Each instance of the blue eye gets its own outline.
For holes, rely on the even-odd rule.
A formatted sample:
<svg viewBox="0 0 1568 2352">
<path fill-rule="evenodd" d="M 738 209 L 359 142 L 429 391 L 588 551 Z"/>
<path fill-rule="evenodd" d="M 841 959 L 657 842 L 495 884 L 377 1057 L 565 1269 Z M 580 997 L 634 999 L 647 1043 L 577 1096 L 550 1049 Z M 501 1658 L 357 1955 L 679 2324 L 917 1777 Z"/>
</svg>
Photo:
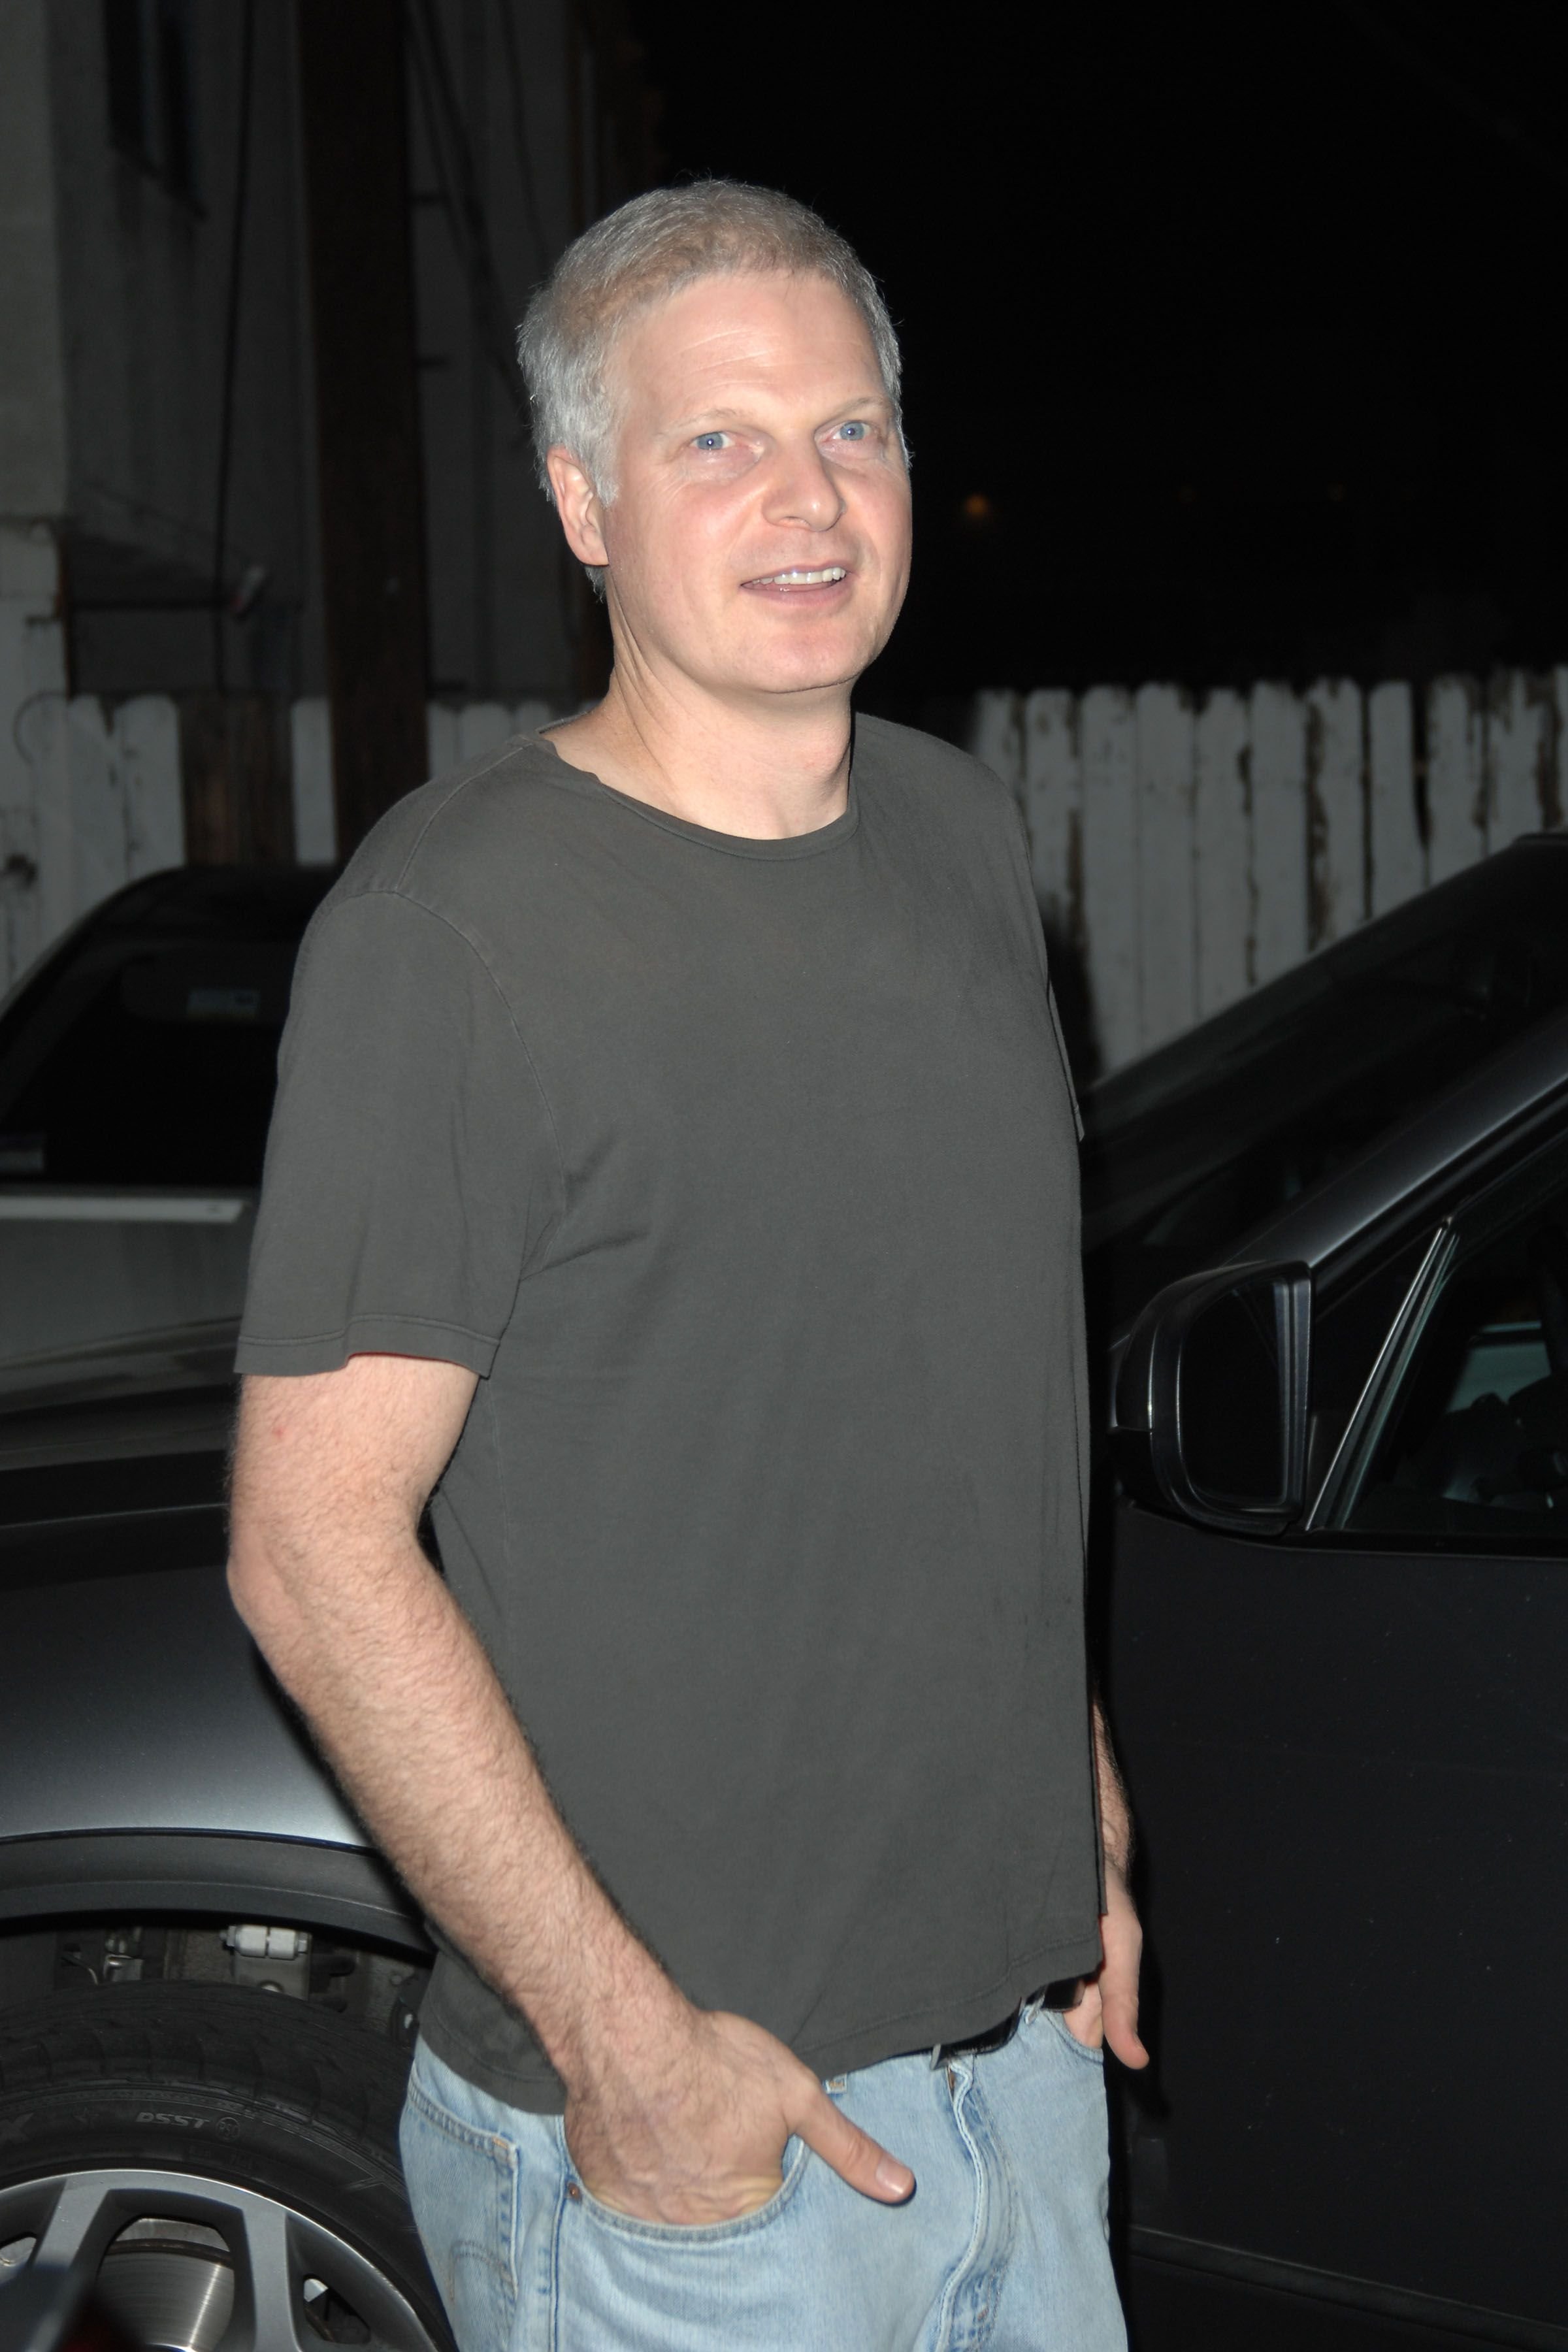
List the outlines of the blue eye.
<svg viewBox="0 0 1568 2352">
<path fill-rule="evenodd" d="M 714 431 L 700 435 L 695 437 L 693 446 L 700 450 L 710 451 L 721 448 L 727 441 L 728 436 L 721 432 Z"/>
<path fill-rule="evenodd" d="M 862 440 L 868 436 L 869 426 L 863 421 L 851 421 L 838 427 L 840 437 L 855 441 Z"/>
</svg>

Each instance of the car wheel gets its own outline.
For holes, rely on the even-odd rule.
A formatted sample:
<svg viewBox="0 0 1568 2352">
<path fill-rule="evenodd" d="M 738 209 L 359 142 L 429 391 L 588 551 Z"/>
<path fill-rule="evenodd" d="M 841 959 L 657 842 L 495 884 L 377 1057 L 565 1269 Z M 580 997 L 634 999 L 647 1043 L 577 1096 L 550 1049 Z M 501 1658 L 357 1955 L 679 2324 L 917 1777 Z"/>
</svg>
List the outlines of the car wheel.
<svg viewBox="0 0 1568 2352">
<path fill-rule="evenodd" d="M 405 2200 L 395 2146 L 407 2060 L 388 2043 L 289 1997 L 230 1987 L 154 1983 L 67 1993 L 0 2017 L 0 2279 L 38 2261 L 68 2263 L 96 2275 L 99 2298 L 136 2340 L 163 2351 L 319 2352 L 322 2343 L 379 2347 L 379 2352 L 449 2352 L 450 2342 Z"/>
</svg>

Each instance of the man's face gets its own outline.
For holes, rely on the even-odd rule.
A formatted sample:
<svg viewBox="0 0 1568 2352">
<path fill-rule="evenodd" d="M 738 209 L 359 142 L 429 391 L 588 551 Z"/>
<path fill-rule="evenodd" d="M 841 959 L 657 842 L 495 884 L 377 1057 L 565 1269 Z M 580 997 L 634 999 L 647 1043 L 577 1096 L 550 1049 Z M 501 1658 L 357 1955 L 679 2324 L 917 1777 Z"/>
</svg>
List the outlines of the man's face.
<svg viewBox="0 0 1568 2352">
<path fill-rule="evenodd" d="M 897 428 L 864 320 L 837 288 L 818 278 L 747 275 L 702 279 L 625 329 L 611 358 L 619 412 L 614 505 L 584 507 L 584 525 L 601 537 L 617 650 L 731 700 L 839 688 L 856 678 L 885 645 L 907 590 L 910 533 L 909 479 Z"/>
</svg>

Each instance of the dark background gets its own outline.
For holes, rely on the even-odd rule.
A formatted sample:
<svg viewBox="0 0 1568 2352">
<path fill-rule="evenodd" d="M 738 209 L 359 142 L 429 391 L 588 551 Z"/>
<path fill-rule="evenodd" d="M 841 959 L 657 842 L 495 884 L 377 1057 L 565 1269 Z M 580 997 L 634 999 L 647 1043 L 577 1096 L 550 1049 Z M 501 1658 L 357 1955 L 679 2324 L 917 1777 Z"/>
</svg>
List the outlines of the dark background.
<svg viewBox="0 0 1568 2352">
<path fill-rule="evenodd" d="M 882 280 L 903 339 L 918 519 L 916 580 L 899 635 L 862 692 L 867 704 L 936 724 L 973 688 L 1171 678 L 1191 688 L 1334 674 L 1367 680 L 1549 665 L 1568 656 L 1563 572 L 1568 507 L 1560 341 L 1568 167 L 1563 124 L 1568 8 L 1511 0 L 1270 0 L 1270 5 L 1105 5 L 1002 16 L 983 9 L 700 11 L 684 0 L 629 0 L 658 99 L 661 177 L 713 171 L 788 188 L 843 228 Z"/>
</svg>

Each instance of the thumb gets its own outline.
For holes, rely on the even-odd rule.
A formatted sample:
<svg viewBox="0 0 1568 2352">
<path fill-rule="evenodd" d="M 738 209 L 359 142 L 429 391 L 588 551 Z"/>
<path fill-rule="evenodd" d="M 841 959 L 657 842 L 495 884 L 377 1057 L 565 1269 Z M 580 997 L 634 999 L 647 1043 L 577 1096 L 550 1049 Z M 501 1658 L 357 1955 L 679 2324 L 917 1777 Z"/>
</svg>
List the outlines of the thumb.
<svg viewBox="0 0 1568 2352">
<path fill-rule="evenodd" d="M 1103 2022 L 1105 2042 L 1123 2065 L 1132 2069 L 1142 2068 L 1150 2063 L 1150 2054 L 1138 2032 L 1139 2003 L 1136 1993 L 1116 1987 L 1103 1992 Z"/>
<path fill-rule="evenodd" d="M 903 2203 L 913 2192 L 915 2180 L 912 2171 L 853 2123 L 813 2080 L 808 2078 L 802 2085 L 795 2110 L 788 2118 L 792 2131 L 858 2192 L 877 2201 L 891 2204 Z"/>
</svg>

